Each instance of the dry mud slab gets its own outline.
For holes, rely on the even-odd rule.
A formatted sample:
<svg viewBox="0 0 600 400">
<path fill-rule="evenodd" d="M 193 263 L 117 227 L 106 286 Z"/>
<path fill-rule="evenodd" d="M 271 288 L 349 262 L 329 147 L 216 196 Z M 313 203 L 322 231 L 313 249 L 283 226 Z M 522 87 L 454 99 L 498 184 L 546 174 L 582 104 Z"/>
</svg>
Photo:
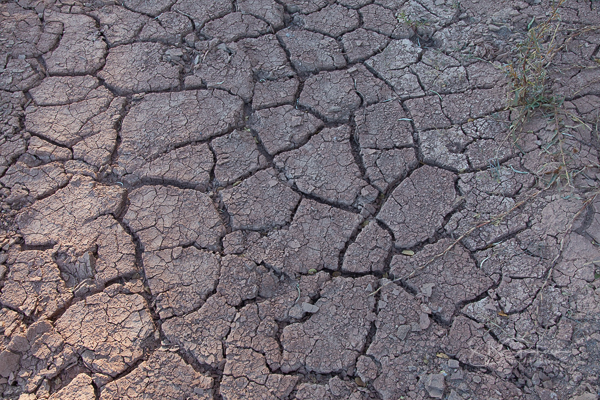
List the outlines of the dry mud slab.
<svg viewBox="0 0 600 400">
<path fill-rule="evenodd" d="M 492 0 L 13 0 L 0 2 L 0 395 L 1 399 L 72 399 L 351 400 L 446 399 L 596 400 L 600 390 L 600 140 L 600 2 L 593 0 L 565 0 L 557 11 L 561 27 L 547 32 L 559 50 L 544 71 L 562 121 L 546 106 L 513 132 L 520 113 L 510 105 L 511 83 L 505 68 L 518 60 L 518 45 L 550 18 L 555 2 Z"/>
</svg>

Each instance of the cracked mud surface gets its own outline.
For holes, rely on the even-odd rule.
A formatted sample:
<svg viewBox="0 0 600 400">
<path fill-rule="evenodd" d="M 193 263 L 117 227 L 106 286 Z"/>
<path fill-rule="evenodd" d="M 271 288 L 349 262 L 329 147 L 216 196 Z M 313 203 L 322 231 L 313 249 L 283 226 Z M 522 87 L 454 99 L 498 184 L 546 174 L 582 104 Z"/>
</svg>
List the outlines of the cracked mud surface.
<svg viewBox="0 0 600 400">
<path fill-rule="evenodd" d="M 554 119 L 537 112 L 516 135 L 509 128 L 519 116 L 507 106 L 511 84 L 503 70 L 530 29 L 549 16 L 549 1 L 431 0 L 20 0 L 0 2 L 0 397 L 8 399 L 212 399 L 337 400 L 460 399 L 595 400 L 600 392 L 600 141 L 599 2 L 586 0 L 567 0 L 559 10 L 564 28 L 555 34 L 562 47 L 548 70 L 550 85 L 573 122 L 560 133 L 574 174 L 549 186 L 548 179 L 564 173 L 547 146 L 557 140 Z"/>
</svg>

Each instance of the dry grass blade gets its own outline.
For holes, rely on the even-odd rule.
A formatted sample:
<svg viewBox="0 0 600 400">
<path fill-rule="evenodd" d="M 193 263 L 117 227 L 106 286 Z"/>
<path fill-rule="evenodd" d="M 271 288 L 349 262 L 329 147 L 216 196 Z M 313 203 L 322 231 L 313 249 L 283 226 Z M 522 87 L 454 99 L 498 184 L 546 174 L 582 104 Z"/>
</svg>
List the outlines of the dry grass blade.
<svg viewBox="0 0 600 400">
<path fill-rule="evenodd" d="M 552 84 L 550 73 L 553 61 L 557 54 L 576 38 L 587 33 L 599 30 L 600 26 L 586 26 L 575 29 L 566 29 L 560 19 L 559 10 L 566 0 L 559 0 L 555 4 L 546 20 L 534 26 L 535 18 L 530 21 L 526 38 L 518 45 L 514 60 L 505 69 L 510 81 L 511 88 L 508 108 L 513 112 L 510 130 L 513 141 L 518 148 L 518 139 L 526 124 L 535 115 L 552 121 L 554 134 L 546 140 L 540 147 L 550 161 L 534 173 L 545 187 L 554 183 L 558 185 L 564 183 L 573 189 L 573 177 L 582 172 L 581 167 L 576 171 L 572 163 L 574 154 L 564 149 L 570 147 L 565 144 L 565 136 L 572 137 L 568 131 L 582 125 L 587 125 L 564 110 L 563 99 L 554 95 L 551 90 Z"/>
<path fill-rule="evenodd" d="M 585 201 L 583 203 L 579 210 L 577 211 L 571 219 L 569 226 L 560 241 L 559 250 L 557 254 L 552 261 L 547 273 L 544 281 L 536 296 L 536 298 L 539 294 L 540 300 L 543 300 L 543 290 L 547 285 L 552 276 L 554 269 L 560 260 L 564 250 L 564 240 L 566 236 L 570 234 L 573 230 L 574 224 L 576 220 L 596 198 L 600 193 L 596 191 L 596 193 Z M 539 308 L 540 304 L 538 303 L 536 308 L 536 312 L 539 313 Z"/>
<path fill-rule="evenodd" d="M 523 122 L 531 111 L 545 106 L 554 104 L 557 100 L 551 95 L 548 85 L 548 67 L 561 47 L 556 40 L 556 35 L 560 25 L 557 20 L 559 7 L 567 0 L 560 0 L 553 8 L 551 14 L 547 20 L 536 26 L 530 27 L 536 21 L 532 19 L 526 39 L 518 45 L 518 53 L 515 61 L 506 67 L 508 74 L 511 79 L 513 97 L 510 105 L 520 109 L 520 114 L 516 121 L 515 128 Z"/>
<path fill-rule="evenodd" d="M 468 230 L 454 241 L 443 251 L 435 255 L 424 264 L 413 270 L 410 274 L 391 280 L 390 280 L 381 286 L 369 295 L 377 294 L 381 289 L 389 284 L 408 279 L 415 275 L 418 272 L 424 269 L 430 265 L 435 261 L 445 255 L 455 247 L 460 242 L 476 230 L 490 224 L 500 222 L 514 211 L 535 198 L 550 187 L 546 187 L 537 191 L 523 200 L 517 203 L 508 210 L 476 225 Z"/>
</svg>

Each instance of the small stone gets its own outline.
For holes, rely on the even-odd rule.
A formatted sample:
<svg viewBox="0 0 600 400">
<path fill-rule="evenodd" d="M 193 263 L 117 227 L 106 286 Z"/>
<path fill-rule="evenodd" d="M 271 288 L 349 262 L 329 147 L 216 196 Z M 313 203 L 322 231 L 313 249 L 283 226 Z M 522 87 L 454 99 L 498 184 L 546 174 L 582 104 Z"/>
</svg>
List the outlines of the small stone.
<svg viewBox="0 0 600 400">
<path fill-rule="evenodd" d="M 6 349 L 16 353 L 23 353 L 29 350 L 30 346 L 28 341 L 26 337 L 19 335 L 17 335 L 12 338 Z"/>
<path fill-rule="evenodd" d="M 558 397 L 556 393 L 552 391 L 545 388 L 541 388 L 537 386 L 536 385 L 535 389 L 540 399 L 541 400 L 558 400 Z"/>
<path fill-rule="evenodd" d="M 463 371 L 459 369 L 459 370 L 454 373 L 450 376 L 450 380 L 460 380 L 464 379 L 464 375 Z"/>
<path fill-rule="evenodd" d="M 290 318 L 299 319 L 303 318 L 305 314 L 305 312 L 300 304 L 296 304 L 289 310 L 288 314 Z"/>
<path fill-rule="evenodd" d="M 570 400 L 597 400 L 598 398 L 598 396 L 592 393 L 584 393 L 584 394 L 570 398 Z"/>
<path fill-rule="evenodd" d="M 360 356 L 357 361 L 357 373 L 361 380 L 366 383 L 374 381 L 377 377 L 378 373 L 377 372 L 377 366 L 371 357 L 364 356 Z"/>
<path fill-rule="evenodd" d="M 434 283 L 428 283 L 421 286 L 421 293 L 427 297 L 431 297 L 432 295 L 432 290 L 435 285 Z"/>
<path fill-rule="evenodd" d="M 0 376 L 5 378 L 9 377 L 12 373 L 18 369 L 21 356 L 17 354 L 8 351 L 4 351 L 0 353 Z"/>
<path fill-rule="evenodd" d="M 456 369 L 460 367 L 459 361 L 457 360 L 452 360 L 452 359 L 448 361 L 448 367 L 451 368 Z"/>
<path fill-rule="evenodd" d="M 302 309 L 306 312 L 313 314 L 319 311 L 319 307 L 309 303 L 305 302 L 303 302 L 302 305 Z"/>
<path fill-rule="evenodd" d="M 442 398 L 445 386 L 444 375 L 440 374 L 430 374 L 432 375 L 427 375 L 424 382 L 425 388 L 430 396 L 434 398 Z"/>
<path fill-rule="evenodd" d="M 462 397 L 455 392 L 457 391 L 452 390 L 449 396 L 448 395 L 448 400 L 463 400 L 463 397 Z"/>
<path fill-rule="evenodd" d="M 431 322 L 428 315 L 425 313 L 421 313 L 420 316 L 419 325 L 422 330 L 423 330 L 427 329 L 430 325 Z"/>
<path fill-rule="evenodd" d="M 409 325 L 400 325 L 398 328 L 397 333 L 398 339 L 403 340 L 405 340 L 408 334 L 411 330 L 411 326 Z"/>
</svg>

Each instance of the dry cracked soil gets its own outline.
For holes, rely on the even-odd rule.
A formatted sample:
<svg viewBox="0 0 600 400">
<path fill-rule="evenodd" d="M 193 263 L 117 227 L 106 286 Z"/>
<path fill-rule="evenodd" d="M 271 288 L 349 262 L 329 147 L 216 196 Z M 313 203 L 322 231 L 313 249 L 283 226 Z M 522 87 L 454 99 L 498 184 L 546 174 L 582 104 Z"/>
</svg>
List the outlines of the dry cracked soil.
<svg viewBox="0 0 600 400">
<path fill-rule="evenodd" d="M 585 0 L 565 0 L 553 16 L 555 1 L 527 0 L 1 0 L 0 11 L 0 398 L 26 400 L 42 399 L 387 400 L 451 399 L 596 400 L 600 389 L 600 182 L 598 129 L 600 118 L 600 2 Z M 543 38 L 556 44 L 556 56 L 545 67 L 546 83 L 567 121 L 543 108 L 518 125 L 519 109 L 509 106 L 514 87 L 506 68 L 524 55 L 519 46 L 550 17 L 560 23 Z"/>
</svg>

